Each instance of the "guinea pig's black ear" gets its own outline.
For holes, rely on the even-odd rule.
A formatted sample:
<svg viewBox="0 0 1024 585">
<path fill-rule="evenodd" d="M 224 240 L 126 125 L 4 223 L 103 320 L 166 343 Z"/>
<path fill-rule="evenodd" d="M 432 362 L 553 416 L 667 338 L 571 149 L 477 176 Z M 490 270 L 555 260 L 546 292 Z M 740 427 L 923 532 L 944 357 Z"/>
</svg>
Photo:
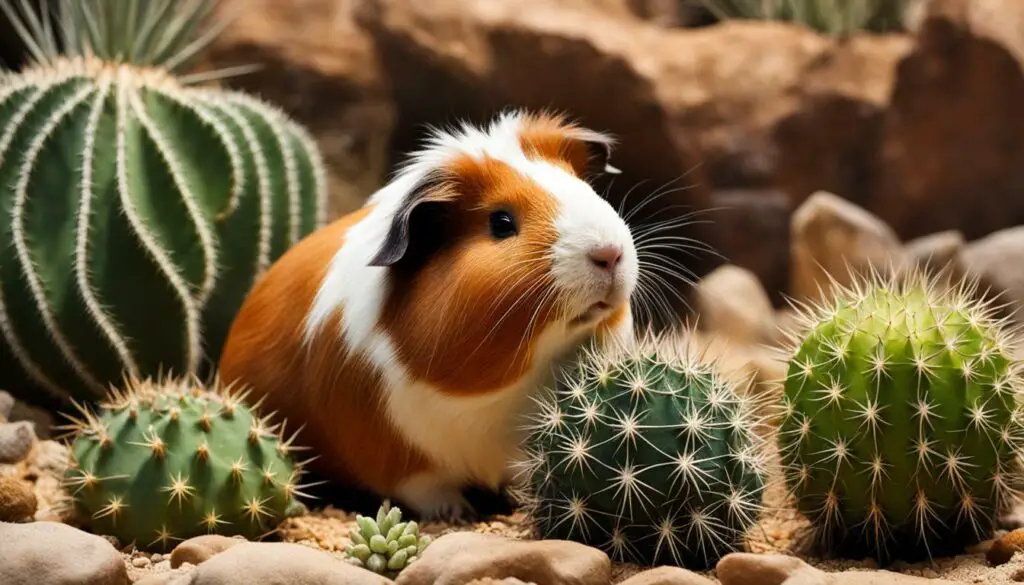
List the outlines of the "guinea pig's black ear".
<svg viewBox="0 0 1024 585">
<path fill-rule="evenodd" d="M 417 187 L 410 191 L 403 200 L 396 211 L 380 248 L 368 265 L 382 267 L 394 266 L 405 260 L 424 257 L 440 246 L 443 241 L 443 220 L 454 199 L 454 192 L 441 177 L 430 176 L 421 181 Z"/>
<path fill-rule="evenodd" d="M 578 172 L 588 176 L 596 174 L 621 174 L 620 170 L 610 164 L 611 157 L 616 141 L 612 136 L 589 129 L 576 126 L 567 132 L 568 137 L 578 145 L 583 154 L 573 166 L 578 166 Z"/>
</svg>

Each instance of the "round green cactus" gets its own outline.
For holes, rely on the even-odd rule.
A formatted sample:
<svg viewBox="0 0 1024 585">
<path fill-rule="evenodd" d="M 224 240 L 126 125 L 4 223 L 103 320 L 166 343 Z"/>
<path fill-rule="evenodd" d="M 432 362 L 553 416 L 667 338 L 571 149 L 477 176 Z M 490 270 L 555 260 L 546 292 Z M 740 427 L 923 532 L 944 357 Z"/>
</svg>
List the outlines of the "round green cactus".
<svg viewBox="0 0 1024 585">
<path fill-rule="evenodd" d="M 805 327 L 794 335 L 783 400 L 784 412 L 779 430 L 779 447 L 789 487 L 803 513 L 811 519 L 821 546 L 844 555 L 871 555 L 883 563 L 895 557 L 910 560 L 960 552 L 965 545 L 988 537 L 996 516 L 1012 498 L 1021 472 L 1019 458 L 1024 437 L 1018 393 L 1021 388 L 1020 366 L 1010 355 L 1010 331 L 993 312 L 996 307 L 974 299 L 973 286 L 965 281 L 944 291 L 933 280 L 917 272 L 899 279 L 859 278 L 853 287 L 835 287 L 833 301 L 804 309 Z"/>
<path fill-rule="evenodd" d="M 217 384 L 204 389 L 196 379 L 188 376 L 159 382 L 130 380 L 122 390 L 113 391 L 97 413 L 83 406 L 81 418 L 72 420 L 71 462 L 65 474 L 65 485 L 87 527 L 98 534 L 114 535 L 123 542 L 159 552 L 168 550 L 178 541 L 208 532 L 257 539 L 275 527 L 287 514 L 303 509 L 296 496 L 303 495 L 298 481 L 303 472 L 302 464 L 294 461 L 292 439 L 286 440 L 281 427 L 272 427 L 244 402 L 245 394 Z"/>
<path fill-rule="evenodd" d="M 759 424 L 753 402 L 724 376 L 716 362 L 699 356 L 685 337 L 650 337 L 636 343 L 585 347 L 575 364 L 561 372 L 553 388 L 537 397 L 539 407 L 528 426 L 523 460 L 517 463 L 519 485 L 514 490 L 536 522 L 543 537 L 574 540 L 601 548 L 617 560 L 648 565 L 668 563 L 694 568 L 712 567 L 720 556 L 736 549 L 761 512 L 765 477 L 765 442 L 755 431 Z"/>
<path fill-rule="evenodd" d="M 352 564 L 362 567 L 379 574 L 394 578 L 405 568 L 417 560 L 432 540 L 430 535 L 420 535 L 418 522 L 412 521 L 402 521 L 402 513 L 399 507 L 391 507 L 390 502 L 386 502 L 379 509 L 375 519 L 358 514 L 356 516 L 358 531 L 349 533 L 353 544 L 345 549 L 346 560 Z"/>
<path fill-rule="evenodd" d="M 63 3 L 61 25 L 30 30 L 40 17 L 27 13 L 21 17 L 3 0 L 0 5 L 36 47 L 57 46 L 52 30 L 64 31 L 64 51 L 39 52 L 32 67 L 0 77 L 0 242 L 0 360 L 5 386 L 25 399 L 64 408 L 69 399 L 95 401 L 124 374 L 141 378 L 165 372 L 208 372 L 216 361 L 235 314 L 256 277 L 293 244 L 325 222 L 326 180 L 319 150 L 306 131 L 278 109 L 244 93 L 194 85 L 172 71 L 196 46 L 194 37 L 213 1 L 192 2 L 101 0 Z"/>
</svg>

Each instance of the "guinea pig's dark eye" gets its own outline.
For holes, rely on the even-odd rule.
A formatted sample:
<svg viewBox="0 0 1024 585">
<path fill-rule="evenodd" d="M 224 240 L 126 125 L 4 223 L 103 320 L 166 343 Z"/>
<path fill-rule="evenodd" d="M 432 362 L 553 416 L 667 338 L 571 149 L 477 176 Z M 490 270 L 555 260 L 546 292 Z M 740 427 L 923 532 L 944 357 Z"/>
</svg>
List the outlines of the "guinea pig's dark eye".
<svg viewBox="0 0 1024 585">
<path fill-rule="evenodd" d="M 517 227 L 515 219 L 508 211 L 495 211 L 490 214 L 489 222 L 492 235 L 498 239 L 504 239 L 513 236 L 517 234 Z"/>
</svg>

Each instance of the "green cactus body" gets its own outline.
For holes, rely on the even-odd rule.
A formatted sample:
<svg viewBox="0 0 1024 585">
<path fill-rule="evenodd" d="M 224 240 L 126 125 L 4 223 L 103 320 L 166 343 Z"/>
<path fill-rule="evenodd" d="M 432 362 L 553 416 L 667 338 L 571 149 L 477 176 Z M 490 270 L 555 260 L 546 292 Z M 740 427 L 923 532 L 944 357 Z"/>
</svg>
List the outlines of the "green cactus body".
<svg viewBox="0 0 1024 585">
<path fill-rule="evenodd" d="M 716 363 L 693 354 L 689 343 L 665 337 L 648 339 L 635 345 L 587 346 L 576 363 L 560 373 L 556 386 L 537 399 L 540 407 L 528 427 L 524 460 L 519 462 L 520 496 L 544 538 L 570 539 L 601 548 L 616 560 L 649 565 L 668 563 L 694 568 L 712 567 L 720 556 L 735 549 L 761 512 L 766 460 L 751 402 L 721 375 Z"/>
<path fill-rule="evenodd" d="M 863 281 L 851 289 L 837 289 L 836 301 L 807 312 L 805 333 L 795 336 L 783 398 L 784 412 L 779 431 L 779 445 L 788 484 L 800 508 L 816 527 L 820 545 L 844 555 L 871 555 L 883 563 L 894 557 L 909 560 L 962 551 L 964 545 L 987 537 L 996 516 L 1014 493 L 1023 438 L 1017 394 L 1020 387 L 1019 368 L 1009 355 L 1008 331 L 991 314 L 992 307 L 973 300 L 966 286 L 939 293 L 936 285 L 918 274 L 899 282 Z"/>
<path fill-rule="evenodd" d="M 402 521 L 402 514 L 400 509 L 387 502 L 380 508 L 375 519 L 356 514 L 357 530 L 349 532 L 353 544 L 346 548 L 345 555 L 348 562 L 379 574 L 394 578 L 405 568 L 417 560 L 431 541 L 431 536 L 420 534 L 418 522 L 412 521 Z"/>
<path fill-rule="evenodd" d="M 125 374 L 135 377 L 207 371 L 217 360 L 233 318 L 258 274 L 293 244 L 325 222 L 326 180 L 319 151 L 307 132 L 278 109 L 244 93 L 185 84 L 156 64 L 150 67 L 85 56 L 61 56 L 0 78 L 0 242 L 0 346 L 0 369 L 5 387 L 29 400 L 66 408 L 69 399 L 96 400 Z"/>
<path fill-rule="evenodd" d="M 84 409 L 85 418 L 76 422 L 71 450 L 71 463 L 65 475 L 65 485 L 87 527 L 95 533 L 116 536 L 125 544 L 134 542 L 139 548 L 160 552 L 168 550 L 181 540 L 207 533 L 241 535 L 253 540 L 271 531 L 288 512 L 303 508 L 296 498 L 302 487 L 297 483 L 303 467 L 292 460 L 290 441 L 256 415 L 240 396 L 224 388 L 202 389 L 196 380 L 187 377 L 158 383 L 130 381 L 125 391 L 116 392 L 98 413 Z"/>
</svg>

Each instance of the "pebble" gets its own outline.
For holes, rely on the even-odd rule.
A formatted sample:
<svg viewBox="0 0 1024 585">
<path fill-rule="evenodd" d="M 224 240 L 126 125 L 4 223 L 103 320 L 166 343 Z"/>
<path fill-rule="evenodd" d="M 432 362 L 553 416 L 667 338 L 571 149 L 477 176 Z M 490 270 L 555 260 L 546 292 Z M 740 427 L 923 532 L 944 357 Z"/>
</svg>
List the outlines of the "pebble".
<svg viewBox="0 0 1024 585">
<path fill-rule="evenodd" d="M 135 557 L 132 561 L 132 565 L 137 568 L 144 568 L 149 567 L 152 563 L 151 559 L 143 556 L 144 557 Z"/>
<path fill-rule="evenodd" d="M 32 484 L 16 477 L 0 477 L 0 522 L 23 522 L 30 521 L 36 513 L 37 501 Z"/>
<path fill-rule="evenodd" d="M 162 561 L 163 559 L 163 555 L 159 553 L 154 553 L 150 558 L 153 563 L 158 563 Z"/>
<path fill-rule="evenodd" d="M 276 542 L 272 543 L 245 542 L 216 555 L 190 571 L 179 571 L 151 575 L 139 583 L 146 585 L 251 585 L 255 583 L 262 585 L 391 585 L 392 581 L 365 569 L 354 566 L 329 553 L 298 544 Z"/>
<path fill-rule="evenodd" d="M 717 564 L 716 574 L 722 585 L 961 585 L 953 581 L 900 574 L 888 571 L 857 570 L 842 572 L 826 572 L 813 567 L 796 557 L 774 554 L 731 553 L 723 557 Z"/>
<path fill-rule="evenodd" d="M 39 471 L 45 473 L 49 473 L 56 476 L 63 476 L 67 468 L 70 455 L 66 446 L 56 441 L 50 440 L 39 441 L 30 455 L 30 463 Z"/>
<path fill-rule="evenodd" d="M 710 579 L 679 567 L 664 566 L 647 570 L 639 573 L 620 583 L 619 585 L 716 585 Z"/>
<path fill-rule="evenodd" d="M 26 459 L 36 441 L 34 426 L 31 422 L 24 421 L 9 423 L 0 423 L 0 463 L 17 463 Z"/>
<path fill-rule="evenodd" d="M 1002 536 L 993 542 L 992 545 L 986 553 L 986 559 L 991 565 L 996 566 L 1008 563 L 1016 552 L 1024 550 L 1024 528 L 1018 528 Z"/>
<path fill-rule="evenodd" d="M 37 522 L 22 524 L 0 522 L 0 582 L 6 585 L 59 585 L 78 584 L 101 585 L 127 585 L 129 581 L 127 570 L 120 554 L 104 539 L 59 522 Z"/>
<path fill-rule="evenodd" d="M 459 585 L 481 578 L 513 578 L 546 585 L 608 585 L 611 579 L 611 561 L 605 553 L 595 548 L 575 542 L 560 540 L 519 541 L 496 535 L 467 532 L 454 532 L 439 537 L 430 544 L 419 559 L 400 573 L 395 581 L 396 585 Z"/>
<path fill-rule="evenodd" d="M 247 541 L 214 534 L 208 534 L 188 539 L 177 545 L 171 553 L 169 559 L 172 568 L 177 568 L 184 563 L 189 563 L 197 565 L 218 554 Z"/>
</svg>

